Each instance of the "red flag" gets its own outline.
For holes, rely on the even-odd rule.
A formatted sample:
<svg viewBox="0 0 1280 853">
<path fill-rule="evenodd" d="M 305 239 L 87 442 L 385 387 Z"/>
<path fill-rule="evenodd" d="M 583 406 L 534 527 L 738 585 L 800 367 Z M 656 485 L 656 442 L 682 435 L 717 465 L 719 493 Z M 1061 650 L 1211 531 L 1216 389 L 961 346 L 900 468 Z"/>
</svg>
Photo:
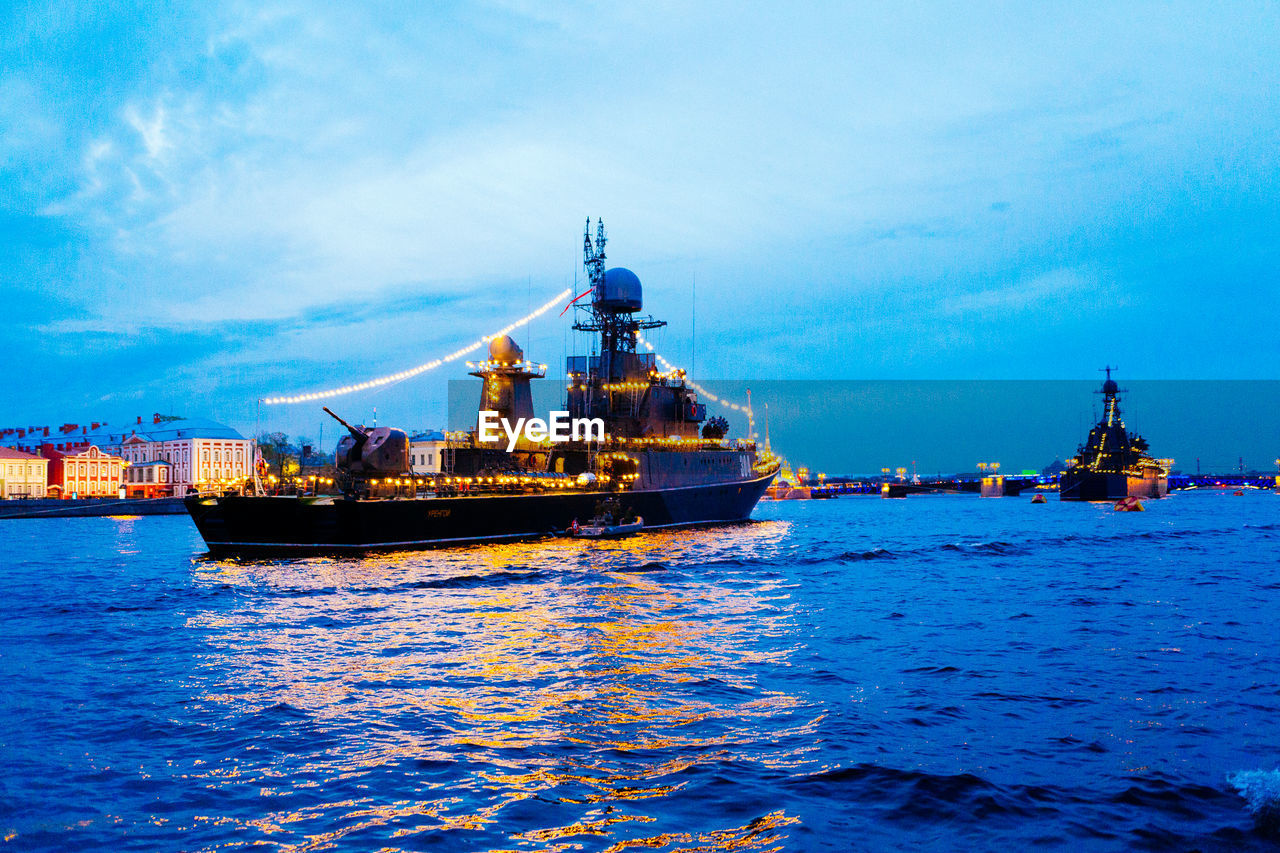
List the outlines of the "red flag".
<svg viewBox="0 0 1280 853">
<path fill-rule="evenodd" d="M 588 290 L 576 297 L 569 303 L 564 308 L 559 316 L 563 316 L 563 315 L 572 305 L 585 296 L 592 293 L 593 288 Z"/>
</svg>

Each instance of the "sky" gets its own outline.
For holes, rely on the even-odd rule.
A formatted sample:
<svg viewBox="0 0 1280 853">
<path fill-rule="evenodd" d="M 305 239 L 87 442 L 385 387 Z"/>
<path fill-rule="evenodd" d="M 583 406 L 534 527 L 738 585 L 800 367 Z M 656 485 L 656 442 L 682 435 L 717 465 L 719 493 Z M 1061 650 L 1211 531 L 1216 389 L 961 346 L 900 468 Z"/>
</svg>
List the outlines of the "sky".
<svg viewBox="0 0 1280 853">
<path fill-rule="evenodd" d="M 1121 379 L 1267 379 L 1280 375 L 1279 63 L 1280 11 L 1273 3 L 889 4 L 563 4 L 554 2 L 298 4 L 242 4 L 16 3 L 0 20 L 0 281 L 5 339 L 0 425 L 124 422 L 155 412 L 211 417 L 250 433 L 256 428 L 315 436 L 324 417 L 317 403 L 261 407 L 257 399 L 350 384 L 424 363 L 502 327 L 581 279 L 581 229 L 587 216 L 605 219 L 610 266 L 628 266 L 644 281 L 646 309 L 671 323 L 650 337 L 664 356 L 704 380 L 1094 379 L 1103 364 L 1119 365 Z M 329 401 L 351 419 L 422 428 L 445 424 L 449 381 L 466 376 L 460 362 L 391 386 Z M 576 340 L 554 310 L 514 336 L 555 375 Z"/>
</svg>

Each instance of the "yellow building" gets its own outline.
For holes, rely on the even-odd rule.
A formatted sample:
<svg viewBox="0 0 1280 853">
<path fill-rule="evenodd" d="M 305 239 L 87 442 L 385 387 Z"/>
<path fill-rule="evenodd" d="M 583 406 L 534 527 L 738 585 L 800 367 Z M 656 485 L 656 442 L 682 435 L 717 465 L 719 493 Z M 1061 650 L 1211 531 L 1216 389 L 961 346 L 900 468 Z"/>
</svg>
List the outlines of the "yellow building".
<svg viewBox="0 0 1280 853">
<path fill-rule="evenodd" d="M 0 499 L 27 498 L 45 498 L 48 470 L 48 460 L 31 454 L 9 448 L 0 448 Z"/>
</svg>

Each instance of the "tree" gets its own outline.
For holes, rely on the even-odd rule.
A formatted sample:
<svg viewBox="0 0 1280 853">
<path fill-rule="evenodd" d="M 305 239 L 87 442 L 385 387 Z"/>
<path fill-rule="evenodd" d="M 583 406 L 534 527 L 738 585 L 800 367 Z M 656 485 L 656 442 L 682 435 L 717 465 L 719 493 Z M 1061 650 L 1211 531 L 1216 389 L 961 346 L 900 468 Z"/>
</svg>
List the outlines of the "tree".
<svg viewBox="0 0 1280 853">
<path fill-rule="evenodd" d="M 720 416 L 715 416 L 708 420 L 705 424 L 702 431 L 702 437 L 710 439 L 723 439 L 728 432 L 729 428 L 728 420 Z"/>
<path fill-rule="evenodd" d="M 291 449 L 287 435 L 281 432 L 261 433 L 257 440 L 258 446 L 264 460 L 268 465 L 280 471 L 285 458 Z"/>
</svg>

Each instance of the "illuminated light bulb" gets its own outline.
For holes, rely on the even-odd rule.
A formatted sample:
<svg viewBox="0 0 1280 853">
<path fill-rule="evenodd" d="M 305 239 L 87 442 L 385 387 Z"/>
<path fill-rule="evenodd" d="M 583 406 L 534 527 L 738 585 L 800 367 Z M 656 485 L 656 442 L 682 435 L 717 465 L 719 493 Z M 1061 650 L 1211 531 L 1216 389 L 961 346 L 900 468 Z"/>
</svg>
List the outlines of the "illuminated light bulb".
<svg viewBox="0 0 1280 853">
<path fill-rule="evenodd" d="M 559 304 L 563 299 L 571 294 L 571 290 L 566 289 L 538 309 L 498 331 L 445 356 L 397 373 L 363 382 L 327 390 L 289 396 L 277 396 L 265 398 L 261 401 L 267 405 L 290 404 L 330 398 L 355 392 L 383 386 L 419 375 L 475 351 L 492 339 L 500 337 L 537 318 Z"/>
</svg>

